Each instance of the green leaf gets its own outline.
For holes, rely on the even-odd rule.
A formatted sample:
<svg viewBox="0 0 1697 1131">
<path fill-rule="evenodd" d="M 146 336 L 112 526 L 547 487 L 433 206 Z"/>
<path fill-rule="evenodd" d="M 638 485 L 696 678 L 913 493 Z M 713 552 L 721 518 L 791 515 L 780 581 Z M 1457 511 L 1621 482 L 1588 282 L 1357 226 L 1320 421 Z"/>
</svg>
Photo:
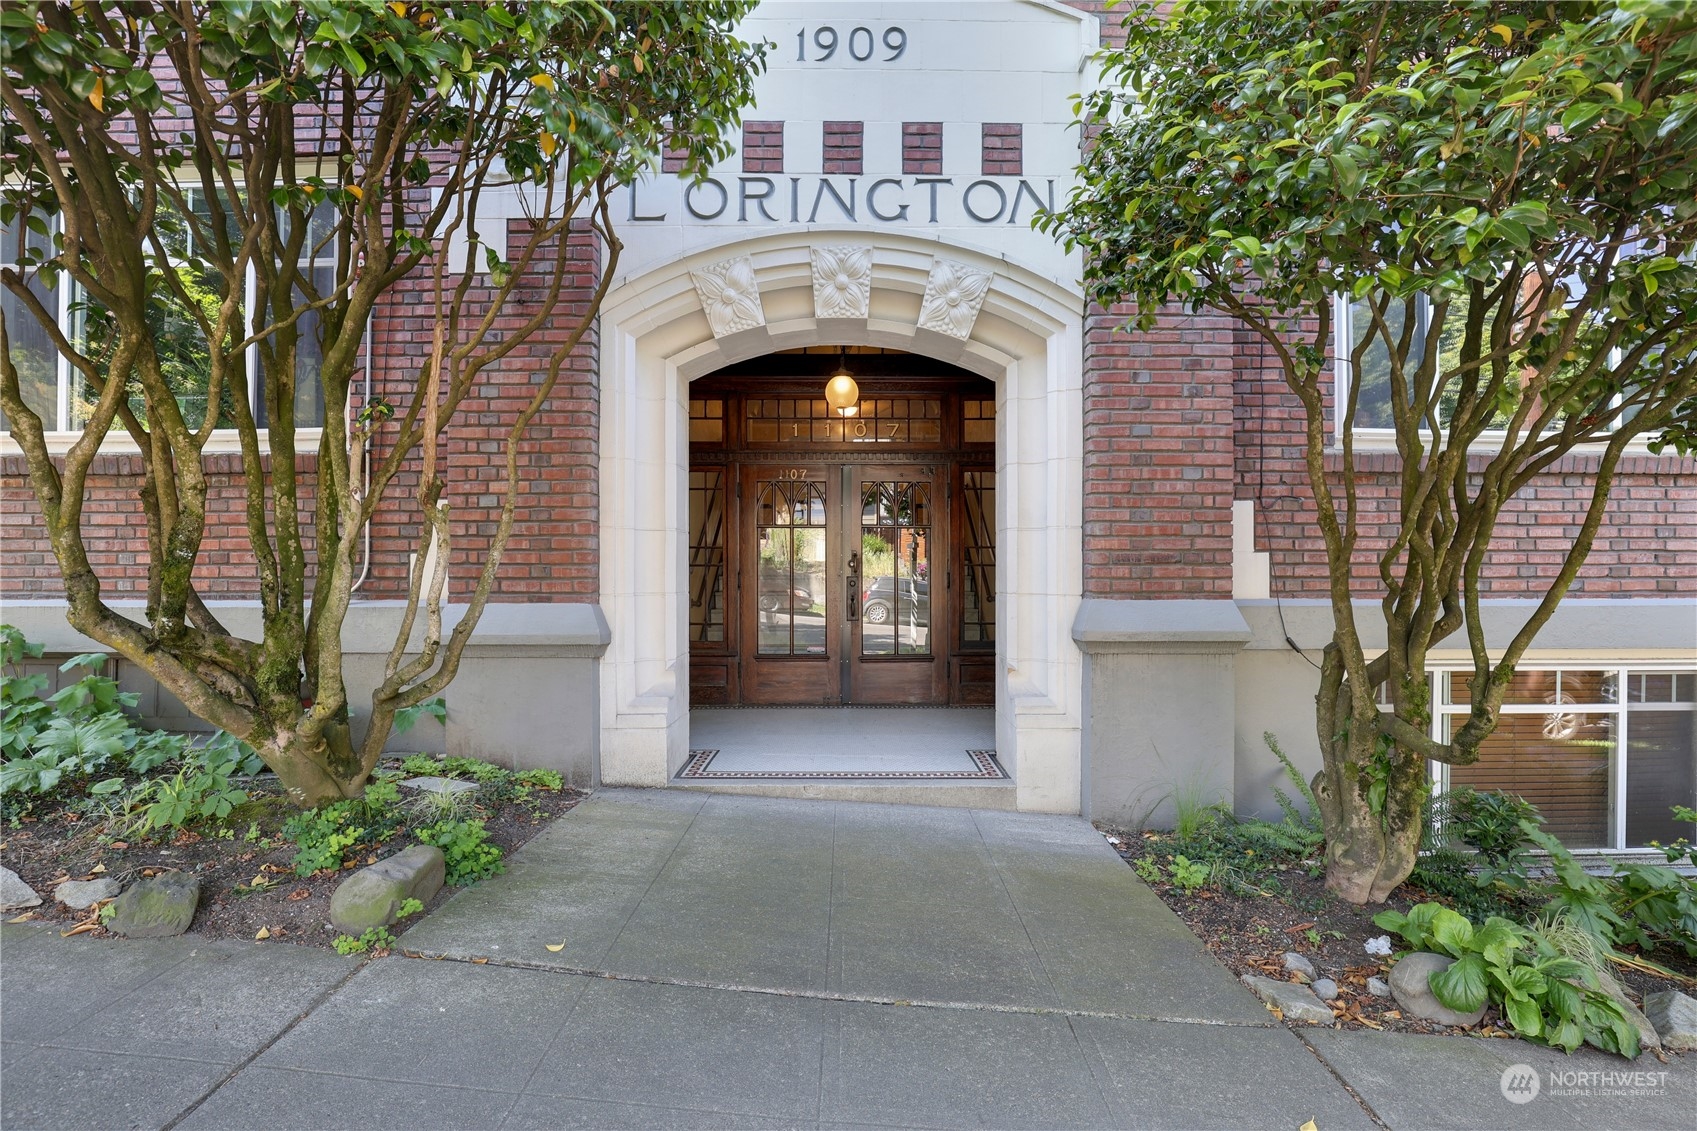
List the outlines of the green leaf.
<svg viewBox="0 0 1697 1131">
<path fill-rule="evenodd" d="M 1453 957 L 1460 958 L 1472 949 L 1474 934 L 1472 925 L 1467 918 L 1448 908 L 1440 908 L 1434 916 L 1431 928 L 1432 937 L 1442 950 Z"/>
<path fill-rule="evenodd" d="M 1430 988 L 1440 1003 L 1457 1012 L 1470 1013 L 1482 1007 L 1487 1002 L 1488 988 L 1485 962 L 1478 954 L 1468 954 L 1459 958 L 1447 968 L 1432 975 L 1429 981 Z"/>
<path fill-rule="evenodd" d="M 1538 1006 L 1529 999 L 1517 998 L 1510 998 L 1504 1002 L 1504 1012 L 1517 1033 L 1524 1037 L 1533 1038 L 1539 1036 L 1543 1029 L 1542 1014 Z"/>
</svg>

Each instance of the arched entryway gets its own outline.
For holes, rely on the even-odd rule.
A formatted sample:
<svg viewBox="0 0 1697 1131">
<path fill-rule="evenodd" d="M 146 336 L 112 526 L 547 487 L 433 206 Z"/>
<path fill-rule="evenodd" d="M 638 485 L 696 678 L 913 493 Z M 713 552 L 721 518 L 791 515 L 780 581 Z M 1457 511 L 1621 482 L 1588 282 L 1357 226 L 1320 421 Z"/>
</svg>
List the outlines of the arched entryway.
<svg viewBox="0 0 1697 1131">
<path fill-rule="evenodd" d="M 665 786 L 689 758 L 690 382 L 751 359 L 805 346 L 873 346 L 944 362 L 987 380 L 993 386 L 997 637 L 990 666 L 999 758 L 1015 780 L 1018 808 L 1075 813 L 1080 807 L 1079 736 L 1082 664 L 1069 632 L 1081 591 L 1081 304 L 1069 290 L 999 259 L 921 239 L 818 229 L 723 246 L 618 283 L 602 313 L 601 521 L 602 601 L 612 634 L 601 677 L 600 775 L 609 784 Z"/>
</svg>

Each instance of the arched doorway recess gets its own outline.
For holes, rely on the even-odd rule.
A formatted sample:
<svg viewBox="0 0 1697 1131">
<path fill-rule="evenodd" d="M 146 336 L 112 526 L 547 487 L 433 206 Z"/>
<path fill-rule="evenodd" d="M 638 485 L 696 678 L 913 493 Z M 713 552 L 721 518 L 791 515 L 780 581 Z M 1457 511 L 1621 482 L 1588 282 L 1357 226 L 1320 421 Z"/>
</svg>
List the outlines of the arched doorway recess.
<svg viewBox="0 0 1697 1131">
<path fill-rule="evenodd" d="M 664 786 L 688 758 L 688 391 L 690 381 L 737 362 L 786 349 L 818 345 L 882 346 L 934 358 L 988 378 L 996 388 L 998 624 L 995 673 L 996 739 L 1000 760 L 1015 779 L 1019 809 L 1079 812 L 1082 661 L 1070 631 L 1081 593 L 1082 333 L 1081 300 L 1067 289 L 1002 259 L 928 240 L 855 230 L 816 229 L 730 244 L 668 263 L 616 284 L 602 310 L 600 468 L 601 602 L 612 633 L 600 679 L 600 777 L 606 784 Z"/>
</svg>

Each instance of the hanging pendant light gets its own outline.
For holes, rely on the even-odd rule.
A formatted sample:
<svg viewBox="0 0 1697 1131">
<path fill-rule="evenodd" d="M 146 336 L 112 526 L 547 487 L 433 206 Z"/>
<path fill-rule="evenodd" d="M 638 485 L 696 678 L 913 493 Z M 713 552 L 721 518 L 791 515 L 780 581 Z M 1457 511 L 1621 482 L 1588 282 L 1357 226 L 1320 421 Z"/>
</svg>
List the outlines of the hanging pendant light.
<svg viewBox="0 0 1697 1131">
<path fill-rule="evenodd" d="M 840 356 L 839 369 L 829 378 L 824 391 L 825 398 L 832 413 L 842 417 L 850 417 L 857 414 L 859 391 L 858 386 L 847 366 L 845 353 Z"/>
</svg>

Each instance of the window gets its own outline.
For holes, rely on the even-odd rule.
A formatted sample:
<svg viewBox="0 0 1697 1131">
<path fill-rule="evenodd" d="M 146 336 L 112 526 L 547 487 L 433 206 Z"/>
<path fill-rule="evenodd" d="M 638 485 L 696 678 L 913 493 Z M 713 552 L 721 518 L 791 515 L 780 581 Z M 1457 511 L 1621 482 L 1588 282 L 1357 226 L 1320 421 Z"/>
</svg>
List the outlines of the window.
<svg viewBox="0 0 1697 1131">
<path fill-rule="evenodd" d="M 1624 849 L 1697 836 L 1697 829 L 1673 820 L 1672 805 L 1697 806 L 1697 671 L 1593 666 L 1519 669 L 1504 700 L 1499 725 L 1482 746 L 1480 761 L 1470 766 L 1434 767 L 1438 789 L 1466 786 L 1480 791 L 1499 790 L 1520 796 L 1538 807 L 1547 830 L 1573 849 Z M 1438 739 L 1446 739 L 1468 712 L 1468 673 L 1440 671 L 1434 675 L 1439 706 L 1434 723 Z"/>
<path fill-rule="evenodd" d="M 1351 382 L 1359 382 L 1354 431 L 1358 435 L 1390 437 L 1394 428 L 1391 399 L 1391 352 L 1383 334 L 1375 333 L 1369 299 L 1339 298 L 1335 305 L 1335 338 L 1337 425 L 1339 429 Z M 1432 301 L 1423 294 L 1391 300 L 1382 314 L 1392 341 L 1398 341 L 1413 322 L 1404 376 L 1411 381 L 1423 358 L 1433 316 Z M 1469 304 L 1464 295 L 1452 298 L 1439 339 L 1438 373 L 1454 370 L 1459 364 Z M 1439 424 L 1447 424 L 1459 391 L 1453 384 L 1439 394 Z M 1500 437 L 1518 405 L 1513 401 L 1499 406 L 1490 425 L 1500 431 L 1484 433 Z M 1355 348 L 1372 338 L 1359 361 L 1359 373 L 1352 372 Z M 1610 352 L 1607 363 L 1618 366 L 1622 355 L 1618 348 Z"/>
<path fill-rule="evenodd" d="M 7 329 L 25 403 L 40 415 L 48 432 L 76 432 L 85 425 L 97 398 L 85 378 L 57 353 L 50 336 L 26 305 L 8 291 L 0 289 Z M 160 301 L 151 312 L 163 372 L 189 427 L 201 426 L 209 411 L 216 411 L 219 428 L 234 425 L 228 386 L 217 409 L 207 405 L 211 358 L 197 322 L 172 305 Z M 98 360 L 108 350 L 113 330 L 104 308 L 63 277 L 53 289 L 34 276 L 29 286 L 76 347 Z M 192 226 L 165 220 L 159 226 L 172 266 L 184 291 L 212 317 L 222 298 L 222 279 L 198 266 Z M 296 353 L 295 426 L 314 429 L 323 425 L 323 392 L 317 377 L 323 351 L 316 311 L 300 319 L 301 338 Z M 33 228 L 19 220 L 0 227 L 0 263 L 18 265 L 27 251 L 34 260 L 51 253 L 51 228 L 38 216 Z M 302 271 L 320 293 L 334 285 L 335 266 L 311 255 L 324 241 L 332 214 L 324 210 L 315 215 L 303 252 Z M 207 194 L 199 188 L 184 190 L 188 205 L 205 225 L 211 215 Z M 261 429 L 270 424 L 259 380 L 250 380 L 251 409 Z M 258 374 L 257 350 L 247 352 L 246 373 Z M 144 408 L 138 388 L 131 399 L 140 416 Z M 246 336 L 248 325 L 236 331 Z"/>
</svg>

